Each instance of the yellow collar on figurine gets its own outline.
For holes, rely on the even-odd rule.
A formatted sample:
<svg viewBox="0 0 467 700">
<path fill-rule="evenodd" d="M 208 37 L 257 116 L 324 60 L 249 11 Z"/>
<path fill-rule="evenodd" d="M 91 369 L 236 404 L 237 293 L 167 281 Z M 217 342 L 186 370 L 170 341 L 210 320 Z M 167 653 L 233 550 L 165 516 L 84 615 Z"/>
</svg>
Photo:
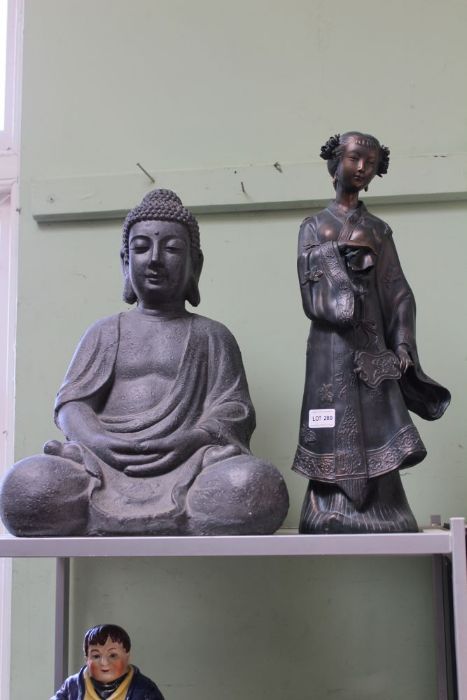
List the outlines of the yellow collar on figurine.
<svg viewBox="0 0 467 700">
<path fill-rule="evenodd" d="M 134 674 L 134 669 L 130 666 L 130 671 L 126 678 L 116 690 L 107 700 L 125 700 L 126 696 Z M 85 692 L 84 700 L 100 700 L 94 688 L 90 677 L 86 668 L 84 672 Z"/>
</svg>

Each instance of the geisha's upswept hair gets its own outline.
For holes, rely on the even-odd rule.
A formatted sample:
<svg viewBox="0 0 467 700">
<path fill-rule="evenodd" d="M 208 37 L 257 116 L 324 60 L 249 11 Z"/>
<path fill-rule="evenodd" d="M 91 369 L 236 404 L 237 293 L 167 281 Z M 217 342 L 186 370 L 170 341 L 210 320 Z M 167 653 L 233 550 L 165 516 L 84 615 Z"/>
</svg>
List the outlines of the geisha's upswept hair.
<svg viewBox="0 0 467 700">
<path fill-rule="evenodd" d="M 374 136 L 356 131 L 351 131 L 343 134 L 338 134 L 331 136 L 325 144 L 321 148 L 320 157 L 327 161 L 328 170 L 331 176 L 334 177 L 341 156 L 345 146 L 351 138 L 355 139 L 356 143 L 378 151 L 379 155 L 379 160 L 376 174 L 380 177 L 388 172 L 390 150 L 379 142 Z"/>
</svg>

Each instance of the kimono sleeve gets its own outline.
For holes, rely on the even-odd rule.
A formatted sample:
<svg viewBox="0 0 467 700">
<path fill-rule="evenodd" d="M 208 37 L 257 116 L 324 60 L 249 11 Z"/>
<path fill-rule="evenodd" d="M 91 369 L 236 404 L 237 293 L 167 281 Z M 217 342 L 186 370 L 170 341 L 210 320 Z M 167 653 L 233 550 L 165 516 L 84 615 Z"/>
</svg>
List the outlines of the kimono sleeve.
<svg viewBox="0 0 467 700">
<path fill-rule="evenodd" d="M 304 312 L 311 320 L 328 323 L 333 326 L 342 327 L 350 326 L 354 318 L 355 293 L 336 241 L 318 242 L 315 231 L 313 219 L 306 219 L 300 228 L 298 252 L 297 268 Z"/>
<path fill-rule="evenodd" d="M 394 352 L 400 344 L 407 344 L 412 354 L 416 354 L 416 306 L 414 296 L 402 270 L 393 239 L 391 230 L 387 227 L 378 257 L 377 268 L 377 281 L 379 298 L 384 322 L 386 344 Z"/>
<path fill-rule="evenodd" d="M 416 308 L 414 296 L 402 270 L 390 230 L 388 229 L 379 255 L 378 266 L 378 290 L 385 328 L 385 338 L 388 347 L 395 351 L 400 344 L 407 344 L 413 363 L 400 379 L 400 386 L 407 408 L 426 420 L 435 420 L 441 417 L 450 403 L 451 395 L 447 389 L 424 373 L 419 360 L 416 342 Z"/>
</svg>

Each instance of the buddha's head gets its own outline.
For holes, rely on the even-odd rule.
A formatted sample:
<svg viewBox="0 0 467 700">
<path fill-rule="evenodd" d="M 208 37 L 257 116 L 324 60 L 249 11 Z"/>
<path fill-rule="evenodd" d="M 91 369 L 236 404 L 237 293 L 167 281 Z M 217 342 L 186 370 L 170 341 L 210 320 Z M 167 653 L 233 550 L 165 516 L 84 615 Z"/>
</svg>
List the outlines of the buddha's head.
<svg viewBox="0 0 467 700">
<path fill-rule="evenodd" d="M 145 294 L 156 299 L 169 300 L 180 299 L 189 301 L 192 306 L 198 306 L 200 299 L 198 284 L 203 263 L 198 222 L 190 211 L 184 207 L 179 197 L 172 190 L 156 189 L 145 196 L 140 204 L 131 210 L 124 221 L 121 257 L 125 281 L 123 297 L 126 302 L 131 304 L 140 301 Z M 142 265 L 146 265 L 149 271 L 145 274 L 139 271 Z"/>
<path fill-rule="evenodd" d="M 117 625 L 111 624 L 93 626 L 85 634 L 83 646 L 87 669 L 90 676 L 101 683 L 111 683 L 127 673 L 129 669 L 131 642 L 129 636 L 125 630 Z"/>
<path fill-rule="evenodd" d="M 347 185 L 352 186 L 352 180 L 355 189 L 366 189 L 375 175 L 381 176 L 388 172 L 390 150 L 381 144 L 374 136 L 355 131 L 343 133 L 330 137 L 326 143 L 321 147 L 320 157 L 327 161 L 328 170 L 333 180 L 334 188 L 336 188 L 338 180 L 345 181 Z"/>
</svg>

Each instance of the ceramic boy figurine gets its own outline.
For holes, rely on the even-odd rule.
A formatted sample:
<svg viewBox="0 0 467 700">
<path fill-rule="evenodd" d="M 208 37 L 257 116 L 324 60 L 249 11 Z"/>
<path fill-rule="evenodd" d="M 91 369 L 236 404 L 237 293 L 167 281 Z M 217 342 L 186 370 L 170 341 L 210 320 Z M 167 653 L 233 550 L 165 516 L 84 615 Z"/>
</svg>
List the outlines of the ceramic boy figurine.
<svg viewBox="0 0 467 700">
<path fill-rule="evenodd" d="M 130 664 L 130 657 L 131 641 L 126 631 L 117 625 L 109 624 L 93 626 L 86 633 L 84 639 L 84 651 L 86 663 L 77 674 L 70 676 L 56 693 L 51 700 L 165 700 L 155 683 L 141 673 L 137 667 Z"/>
</svg>

